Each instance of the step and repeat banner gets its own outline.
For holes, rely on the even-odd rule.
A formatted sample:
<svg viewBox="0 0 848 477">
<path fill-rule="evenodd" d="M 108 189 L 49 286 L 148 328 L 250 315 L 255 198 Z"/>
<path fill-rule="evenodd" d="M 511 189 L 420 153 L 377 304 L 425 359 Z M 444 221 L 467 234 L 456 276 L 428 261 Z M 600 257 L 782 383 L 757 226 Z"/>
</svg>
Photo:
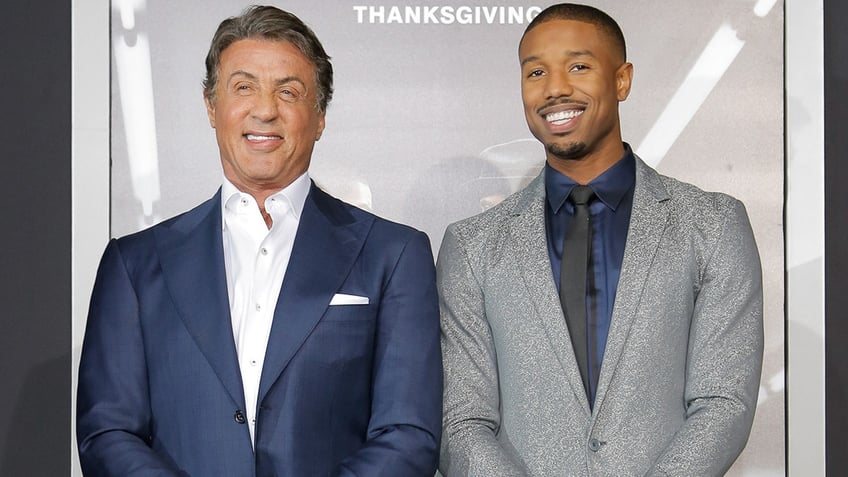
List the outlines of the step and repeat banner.
<svg viewBox="0 0 848 477">
<path fill-rule="evenodd" d="M 543 167 L 544 151 L 526 128 L 521 101 L 517 44 L 528 23 L 548 3 L 492 1 L 478 4 L 463 1 L 370 3 L 341 1 L 317 2 L 303 0 L 271 3 L 296 14 L 313 28 L 332 58 L 335 75 L 335 95 L 326 115 L 326 130 L 315 148 L 310 174 L 320 186 L 337 196 L 377 214 L 425 230 L 437 252 L 446 224 L 485 210 L 525 185 Z M 601 0 L 591 3 L 607 12 L 622 25 L 635 73 L 630 99 L 621 104 L 623 135 L 641 157 L 662 172 L 706 189 L 726 192 L 742 200 L 749 211 L 763 262 L 765 293 L 765 362 L 756 418 L 749 444 L 729 475 L 784 476 L 784 275 L 783 222 L 784 166 L 783 1 Z M 114 237 L 133 232 L 188 209 L 213 195 L 223 178 L 214 132 L 208 124 L 202 94 L 205 54 L 218 23 L 249 5 L 231 0 L 113 0 L 112 5 L 112 176 L 111 232 Z"/>
</svg>

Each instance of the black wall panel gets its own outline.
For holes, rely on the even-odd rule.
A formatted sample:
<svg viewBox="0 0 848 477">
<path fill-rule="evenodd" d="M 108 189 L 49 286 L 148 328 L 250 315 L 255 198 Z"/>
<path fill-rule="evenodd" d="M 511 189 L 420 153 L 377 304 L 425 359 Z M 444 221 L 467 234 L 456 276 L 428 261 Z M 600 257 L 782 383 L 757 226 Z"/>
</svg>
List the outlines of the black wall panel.
<svg viewBox="0 0 848 477">
<path fill-rule="evenodd" d="M 824 0 L 824 37 L 825 143 L 825 288 L 826 422 L 826 463 L 828 476 L 848 476 L 848 294 L 845 290 L 848 286 L 848 193 L 845 188 L 848 183 L 848 78 L 848 31 L 845 27 L 845 20 L 848 16 L 848 4 L 843 0 Z"/>
<path fill-rule="evenodd" d="M 71 358 L 71 68 L 71 5 L 69 0 L 4 0 L 0 5 L 0 307 L 0 450 L 0 476 L 70 476 Z"/>
</svg>

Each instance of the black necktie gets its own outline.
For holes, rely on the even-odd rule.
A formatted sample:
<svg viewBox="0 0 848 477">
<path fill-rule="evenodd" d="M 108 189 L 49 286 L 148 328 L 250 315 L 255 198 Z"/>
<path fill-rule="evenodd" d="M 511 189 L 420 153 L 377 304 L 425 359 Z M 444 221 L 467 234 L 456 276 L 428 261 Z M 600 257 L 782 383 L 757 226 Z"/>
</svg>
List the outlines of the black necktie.
<svg viewBox="0 0 848 477">
<path fill-rule="evenodd" d="M 586 299 L 587 271 L 590 260 L 591 227 L 588 203 L 594 194 L 589 186 L 578 185 L 573 188 L 568 198 L 574 205 L 574 213 L 563 241 L 560 283 L 560 297 L 577 362 L 587 396 L 591 400 L 587 354 L 587 312 Z"/>
</svg>

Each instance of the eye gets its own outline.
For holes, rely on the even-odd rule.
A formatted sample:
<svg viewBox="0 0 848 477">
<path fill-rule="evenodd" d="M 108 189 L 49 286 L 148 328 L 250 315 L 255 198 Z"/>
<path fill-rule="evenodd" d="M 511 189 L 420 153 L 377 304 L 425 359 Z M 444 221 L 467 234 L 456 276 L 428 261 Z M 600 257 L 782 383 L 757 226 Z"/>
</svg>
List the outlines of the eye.
<svg viewBox="0 0 848 477">
<path fill-rule="evenodd" d="M 243 83 L 239 82 L 241 83 L 236 83 L 234 86 L 234 91 L 239 94 L 246 94 L 250 93 L 253 89 L 253 86 L 249 83 Z"/>
<path fill-rule="evenodd" d="M 533 69 L 535 70 L 531 70 L 527 76 L 529 78 L 538 77 L 543 75 L 544 71 L 540 69 Z"/>
<path fill-rule="evenodd" d="M 589 69 L 588 65 L 582 64 L 575 64 L 568 70 L 572 72 L 576 72 L 583 71 Z"/>
<path fill-rule="evenodd" d="M 278 89 L 278 94 L 281 99 L 288 102 L 294 102 L 299 100 L 303 95 L 301 91 L 294 86 L 290 85 L 282 86 Z"/>
</svg>

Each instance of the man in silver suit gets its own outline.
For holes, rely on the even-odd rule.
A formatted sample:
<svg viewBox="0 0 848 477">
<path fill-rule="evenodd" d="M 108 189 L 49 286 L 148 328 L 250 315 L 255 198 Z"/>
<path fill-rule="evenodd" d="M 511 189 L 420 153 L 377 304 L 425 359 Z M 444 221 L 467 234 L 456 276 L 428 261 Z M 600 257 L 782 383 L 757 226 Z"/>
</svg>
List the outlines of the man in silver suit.
<svg viewBox="0 0 848 477">
<path fill-rule="evenodd" d="M 618 104 L 629 96 L 633 72 L 619 25 L 605 13 L 585 5 L 561 4 L 544 9 L 528 26 L 519 45 L 524 111 L 530 131 L 546 148 L 546 166 L 533 182 L 489 211 L 448 226 L 438 261 L 445 385 L 441 472 L 447 476 L 708 476 L 726 473 L 747 443 L 756 405 L 763 351 L 761 267 L 754 238 L 743 204 L 728 195 L 707 192 L 662 175 L 641 161 L 621 139 Z"/>
</svg>

